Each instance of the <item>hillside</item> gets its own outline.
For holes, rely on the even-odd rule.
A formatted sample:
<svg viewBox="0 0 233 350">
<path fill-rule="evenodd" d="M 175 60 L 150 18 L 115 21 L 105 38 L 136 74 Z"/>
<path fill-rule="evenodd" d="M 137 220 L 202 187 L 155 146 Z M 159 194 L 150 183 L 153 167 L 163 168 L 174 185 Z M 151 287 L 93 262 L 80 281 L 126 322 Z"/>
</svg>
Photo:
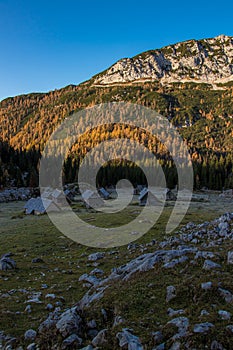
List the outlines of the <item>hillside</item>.
<svg viewBox="0 0 233 350">
<path fill-rule="evenodd" d="M 220 162 L 224 167 L 217 187 L 228 186 L 232 184 L 232 158 L 233 144 L 232 140 L 233 132 L 233 106 L 232 102 L 233 90 L 233 38 L 225 36 L 219 36 L 212 39 L 192 40 L 139 54 L 131 59 L 122 59 L 105 71 L 95 76 L 88 81 L 77 86 L 71 85 L 59 90 L 52 91 L 48 93 L 36 93 L 14 97 L 3 100 L 0 104 L 0 139 L 15 150 L 34 151 L 40 151 L 57 125 L 66 117 L 75 111 L 101 103 L 116 101 L 127 101 L 140 104 L 153 109 L 169 119 L 177 128 L 188 144 L 193 160 L 201 164 L 211 162 L 218 168 Z M 101 140 L 107 137 L 102 129 L 100 136 L 95 129 L 92 135 L 83 140 L 82 149 L 78 154 L 82 153 L 96 144 L 94 140 Z M 208 181 L 201 181 L 201 185 L 211 185 Z M 2 165 L 8 162 L 1 160 Z M 109 138 L 110 130 L 106 130 Z M 198 173 L 199 179 L 202 173 Z"/>
</svg>

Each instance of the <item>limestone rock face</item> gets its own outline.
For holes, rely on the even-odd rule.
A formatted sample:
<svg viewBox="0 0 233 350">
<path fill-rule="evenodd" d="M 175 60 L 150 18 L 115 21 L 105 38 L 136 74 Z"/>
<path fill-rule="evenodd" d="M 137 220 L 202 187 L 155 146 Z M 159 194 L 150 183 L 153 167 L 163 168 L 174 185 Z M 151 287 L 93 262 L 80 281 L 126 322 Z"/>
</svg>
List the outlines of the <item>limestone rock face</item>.
<svg viewBox="0 0 233 350">
<path fill-rule="evenodd" d="M 212 84 L 231 81 L 233 80 L 233 37 L 221 35 L 214 38 L 199 40 L 190 40 L 165 47 L 160 49 L 148 51 L 131 58 L 123 58 L 114 64 L 104 72 L 96 76 L 94 82 L 97 85 L 102 85 L 117 84 L 144 81 L 159 80 L 163 83 L 192 81 Z"/>
</svg>

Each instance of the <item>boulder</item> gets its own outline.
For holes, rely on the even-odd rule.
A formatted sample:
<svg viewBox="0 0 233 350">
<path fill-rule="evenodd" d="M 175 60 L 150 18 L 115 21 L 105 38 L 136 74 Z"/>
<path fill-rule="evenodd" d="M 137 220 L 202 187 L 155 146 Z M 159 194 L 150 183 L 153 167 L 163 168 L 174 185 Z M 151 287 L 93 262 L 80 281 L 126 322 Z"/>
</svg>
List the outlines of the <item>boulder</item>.
<svg viewBox="0 0 233 350">
<path fill-rule="evenodd" d="M 0 270 L 5 271 L 9 270 L 16 269 L 16 262 L 11 258 L 5 255 L 0 259 Z"/>
<path fill-rule="evenodd" d="M 24 335 L 25 340 L 32 340 L 32 341 L 36 338 L 37 334 L 37 332 L 35 330 L 31 329 L 30 329 L 26 331 Z"/>
<path fill-rule="evenodd" d="M 107 329 L 104 329 L 100 331 L 92 340 L 92 344 L 96 347 L 104 347 L 107 343 L 106 337 Z"/>
<path fill-rule="evenodd" d="M 221 268 L 221 265 L 218 264 L 208 259 L 207 258 L 204 262 L 203 269 L 205 270 L 209 270 L 219 268 Z"/>
<path fill-rule="evenodd" d="M 123 329 L 122 332 L 117 333 L 117 335 L 116 336 L 119 341 L 119 346 L 122 347 L 128 346 L 128 349 L 131 350 L 143 350 L 143 347 L 138 337 L 129 332 L 129 330 L 127 329 Z"/>
<path fill-rule="evenodd" d="M 59 319 L 56 323 L 56 328 L 61 335 L 65 338 L 74 333 L 80 335 L 82 335 L 82 319 L 79 315 L 75 306 L 74 308 L 69 309 L 62 314 Z"/>
<path fill-rule="evenodd" d="M 176 296 L 176 288 L 172 285 L 168 286 L 167 288 L 166 301 L 168 302 L 175 298 Z"/>
<path fill-rule="evenodd" d="M 82 339 L 78 336 L 75 334 L 71 334 L 70 336 L 65 339 L 62 343 L 61 350 L 64 350 L 72 348 L 73 349 L 82 344 Z"/>
<path fill-rule="evenodd" d="M 193 330 L 194 333 L 207 333 L 210 329 L 214 327 L 214 325 L 212 323 L 206 322 L 205 323 L 195 324 Z"/>
</svg>

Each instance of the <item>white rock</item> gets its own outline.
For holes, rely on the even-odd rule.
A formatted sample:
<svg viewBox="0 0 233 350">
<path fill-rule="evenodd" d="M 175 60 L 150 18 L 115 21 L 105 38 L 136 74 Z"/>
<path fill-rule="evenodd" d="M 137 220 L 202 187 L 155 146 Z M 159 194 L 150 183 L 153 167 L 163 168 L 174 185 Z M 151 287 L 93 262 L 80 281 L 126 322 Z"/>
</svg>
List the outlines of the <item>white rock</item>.
<svg viewBox="0 0 233 350">
<path fill-rule="evenodd" d="M 229 251 L 227 255 L 227 263 L 229 264 L 233 264 L 233 251 Z"/>
<path fill-rule="evenodd" d="M 172 338 L 175 339 L 186 336 L 187 335 L 187 331 L 189 326 L 189 319 L 186 317 L 177 317 L 179 318 L 172 319 L 172 320 L 167 323 L 175 325 L 178 329 L 178 333 Z"/>
<path fill-rule="evenodd" d="M 26 331 L 24 335 L 25 340 L 34 340 L 36 337 L 37 336 L 37 332 L 35 330 L 31 329 L 30 329 Z"/>
<path fill-rule="evenodd" d="M 103 346 L 107 344 L 106 336 L 107 330 L 108 329 L 104 329 L 100 331 L 92 340 L 92 344 L 96 347 L 100 346 L 101 347 L 105 347 Z"/>
<path fill-rule="evenodd" d="M 231 313 L 227 311 L 223 310 L 219 310 L 218 313 L 221 319 L 224 320 L 230 320 L 231 316 Z"/>
<path fill-rule="evenodd" d="M 218 288 L 218 290 L 220 294 L 224 299 L 227 303 L 231 303 L 233 300 L 233 296 L 230 291 L 227 290 L 222 288 Z"/>
<path fill-rule="evenodd" d="M 218 268 L 222 268 L 220 267 L 222 266 L 212 261 L 207 259 L 207 260 L 204 261 L 203 269 L 205 270 L 209 270 Z"/>
<path fill-rule="evenodd" d="M 167 287 L 167 291 L 166 300 L 168 302 L 175 298 L 176 296 L 176 288 L 173 286 L 171 285 Z"/>
<path fill-rule="evenodd" d="M 88 256 L 88 260 L 91 261 L 95 261 L 101 259 L 105 256 L 105 253 L 103 252 L 98 252 L 91 254 Z"/>
<path fill-rule="evenodd" d="M 201 288 L 204 290 L 208 290 L 212 288 L 212 282 L 203 282 L 205 283 L 201 283 Z"/>
<path fill-rule="evenodd" d="M 205 333 L 209 331 L 213 326 L 214 328 L 214 325 L 212 323 L 206 322 L 205 323 L 195 324 L 193 329 L 194 333 Z"/>
</svg>

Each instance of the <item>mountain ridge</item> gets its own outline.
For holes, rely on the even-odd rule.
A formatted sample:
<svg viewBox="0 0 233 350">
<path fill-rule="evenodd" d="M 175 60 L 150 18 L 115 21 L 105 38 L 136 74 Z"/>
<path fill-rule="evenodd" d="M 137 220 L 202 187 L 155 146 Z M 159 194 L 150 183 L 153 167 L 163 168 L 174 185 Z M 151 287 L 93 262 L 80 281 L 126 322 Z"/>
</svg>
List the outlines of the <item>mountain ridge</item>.
<svg viewBox="0 0 233 350">
<path fill-rule="evenodd" d="M 193 39 L 166 46 L 159 49 L 146 51 L 131 58 L 123 58 L 119 60 L 103 72 L 93 77 L 94 81 L 94 85 L 104 85 L 119 84 L 128 82 L 151 81 L 159 81 L 163 84 L 174 82 L 198 82 L 214 84 L 222 83 L 226 83 L 233 80 L 233 37 L 224 35 L 220 35 L 212 38 L 197 40 Z"/>
</svg>

